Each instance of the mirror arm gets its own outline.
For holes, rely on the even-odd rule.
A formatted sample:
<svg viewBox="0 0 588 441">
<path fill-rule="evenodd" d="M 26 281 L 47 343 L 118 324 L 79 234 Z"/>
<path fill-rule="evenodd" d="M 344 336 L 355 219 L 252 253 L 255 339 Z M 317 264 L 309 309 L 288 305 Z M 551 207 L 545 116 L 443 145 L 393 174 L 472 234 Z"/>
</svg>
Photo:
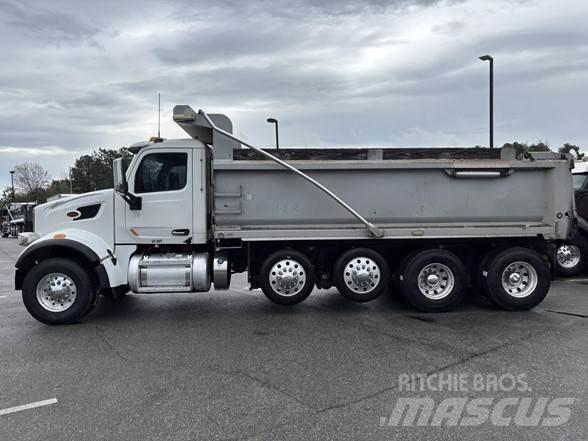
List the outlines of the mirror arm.
<svg viewBox="0 0 588 441">
<path fill-rule="evenodd" d="M 142 208 L 142 199 L 140 196 L 136 196 L 132 194 L 127 191 L 128 192 L 118 192 L 119 194 L 122 198 L 129 206 L 130 210 L 141 210 Z"/>
</svg>

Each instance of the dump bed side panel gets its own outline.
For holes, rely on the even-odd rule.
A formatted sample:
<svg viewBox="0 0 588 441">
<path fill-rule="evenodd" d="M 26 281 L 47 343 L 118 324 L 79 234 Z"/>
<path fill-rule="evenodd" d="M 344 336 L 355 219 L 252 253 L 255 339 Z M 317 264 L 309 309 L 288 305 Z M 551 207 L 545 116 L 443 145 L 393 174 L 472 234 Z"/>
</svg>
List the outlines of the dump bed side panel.
<svg viewBox="0 0 588 441">
<path fill-rule="evenodd" d="M 510 226 L 508 235 L 512 235 L 513 228 L 520 230 L 523 236 L 543 234 L 551 238 L 567 237 L 574 209 L 568 161 L 549 161 L 527 163 L 522 161 L 434 162 L 412 161 L 338 162 L 330 161 L 307 163 L 300 161 L 295 165 L 326 186 L 375 224 L 387 228 L 419 229 L 419 235 L 426 236 L 430 230 L 444 228 L 448 237 L 455 233 L 451 227 L 483 231 L 482 236 L 505 234 L 503 227 Z M 215 220 L 217 232 L 225 230 L 248 230 L 247 237 L 254 237 L 250 231 L 259 230 L 261 235 L 270 230 L 338 229 L 361 228 L 346 210 L 306 181 L 276 165 L 262 161 L 219 162 L 215 163 Z M 475 172 L 484 170 L 501 171 L 500 176 L 478 177 Z M 455 171 L 474 171 L 472 178 L 455 177 Z"/>
</svg>

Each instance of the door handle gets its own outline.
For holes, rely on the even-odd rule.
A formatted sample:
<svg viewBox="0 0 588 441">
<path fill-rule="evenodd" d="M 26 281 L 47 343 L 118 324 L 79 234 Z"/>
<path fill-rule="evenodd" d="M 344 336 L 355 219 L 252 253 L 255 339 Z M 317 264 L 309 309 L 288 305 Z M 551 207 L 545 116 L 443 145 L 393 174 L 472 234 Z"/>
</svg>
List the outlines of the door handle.
<svg viewBox="0 0 588 441">
<path fill-rule="evenodd" d="M 187 236 L 189 233 L 189 229 L 175 229 L 173 230 L 172 231 L 172 235 L 175 236 Z"/>
</svg>

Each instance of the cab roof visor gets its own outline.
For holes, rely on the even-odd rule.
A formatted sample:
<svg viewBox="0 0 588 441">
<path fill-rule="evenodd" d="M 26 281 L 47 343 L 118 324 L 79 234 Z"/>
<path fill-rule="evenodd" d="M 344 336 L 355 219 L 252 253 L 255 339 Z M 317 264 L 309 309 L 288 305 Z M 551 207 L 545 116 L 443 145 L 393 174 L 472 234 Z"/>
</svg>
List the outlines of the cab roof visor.
<svg viewBox="0 0 588 441">
<path fill-rule="evenodd" d="M 241 144 L 218 133 L 213 130 L 205 118 L 196 111 L 187 105 L 176 105 L 173 110 L 173 119 L 191 138 L 199 140 L 205 144 L 213 146 L 215 153 L 215 159 L 233 159 L 233 149 L 241 149 Z M 229 133 L 233 134 L 233 126 L 231 121 L 225 114 L 207 114 L 216 126 Z"/>
</svg>

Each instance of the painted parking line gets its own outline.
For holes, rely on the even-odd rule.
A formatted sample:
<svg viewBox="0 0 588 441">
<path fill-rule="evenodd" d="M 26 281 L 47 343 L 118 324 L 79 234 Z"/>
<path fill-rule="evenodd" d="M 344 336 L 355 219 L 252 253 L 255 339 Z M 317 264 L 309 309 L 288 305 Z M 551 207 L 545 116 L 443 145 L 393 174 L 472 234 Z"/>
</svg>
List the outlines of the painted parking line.
<svg viewBox="0 0 588 441">
<path fill-rule="evenodd" d="M 23 405 L 13 407 L 0 410 L 0 416 L 35 408 L 46 406 L 58 403 L 58 401 L 55 397 L 47 400 L 35 402 Z"/>
<path fill-rule="evenodd" d="M 1 299 L 7 298 L 7 296 L 0 296 L 0 300 Z"/>
</svg>

